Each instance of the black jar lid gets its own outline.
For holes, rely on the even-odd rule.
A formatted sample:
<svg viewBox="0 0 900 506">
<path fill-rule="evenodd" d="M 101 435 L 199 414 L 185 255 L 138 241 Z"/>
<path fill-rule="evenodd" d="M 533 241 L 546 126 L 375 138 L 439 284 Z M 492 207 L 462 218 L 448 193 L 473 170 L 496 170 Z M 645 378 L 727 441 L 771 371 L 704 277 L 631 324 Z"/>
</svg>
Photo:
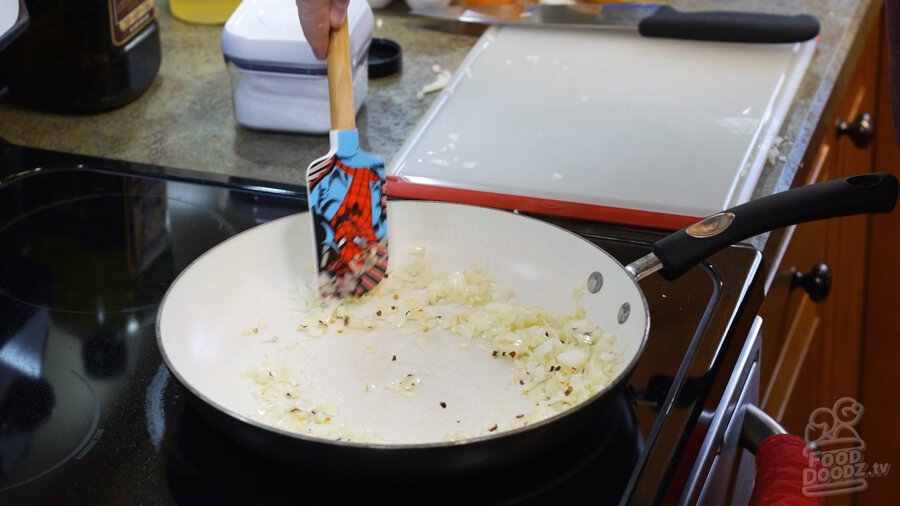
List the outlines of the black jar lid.
<svg viewBox="0 0 900 506">
<path fill-rule="evenodd" d="M 368 78 L 377 78 L 390 76 L 399 73 L 402 67 L 402 48 L 398 43 L 392 40 L 383 38 L 373 38 L 371 42 L 368 57 Z"/>
</svg>

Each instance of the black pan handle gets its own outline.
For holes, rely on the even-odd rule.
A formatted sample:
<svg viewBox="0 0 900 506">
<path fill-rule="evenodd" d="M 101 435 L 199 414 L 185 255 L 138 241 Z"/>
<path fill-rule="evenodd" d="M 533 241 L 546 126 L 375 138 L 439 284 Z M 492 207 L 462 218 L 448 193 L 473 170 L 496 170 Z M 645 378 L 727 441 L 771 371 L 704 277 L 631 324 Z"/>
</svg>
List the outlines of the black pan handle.
<svg viewBox="0 0 900 506">
<path fill-rule="evenodd" d="M 641 36 L 709 41 L 763 43 L 789 43 L 806 41 L 817 36 L 820 28 L 817 18 L 809 15 L 796 15 L 790 16 L 742 12 L 718 11 L 692 12 L 681 12 L 669 6 L 661 6 L 656 12 L 640 21 L 638 27 Z"/>
<path fill-rule="evenodd" d="M 894 209 L 900 189 L 897 179 L 889 173 L 873 173 L 832 180 L 798 188 L 764 197 L 716 214 L 662 239 L 654 244 L 653 253 L 662 262 L 661 274 L 668 280 L 675 279 L 710 255 L 731 245 L 764 232 L 799 223 L 843 216 L 874 213 L 889 213 Z"/>
</svg>

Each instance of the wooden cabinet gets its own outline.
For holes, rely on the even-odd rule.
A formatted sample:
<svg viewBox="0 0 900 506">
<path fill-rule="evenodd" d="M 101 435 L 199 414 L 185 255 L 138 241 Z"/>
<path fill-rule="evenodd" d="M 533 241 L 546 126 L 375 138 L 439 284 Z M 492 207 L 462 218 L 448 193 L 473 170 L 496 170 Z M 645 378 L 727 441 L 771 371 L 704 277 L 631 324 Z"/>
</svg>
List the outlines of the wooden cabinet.
<svg viewBox="0 0 900 506">
<path fill-rule="evenodd" d="M 861 381 L 867 344 L 867 300 L 872 298 L 872 281 L 867 275 L 872 255 L 885 255 L 883 251 L 871 250 L 876 244 L 880 250 L 885 239 L 870 233 L 870 217 L 858 216 L 800 225 L 787 230 L 775 243 L 767 246 L 768 256 L 777 262 L 762 309 L 763 333 L 761 400 L 764 408 L 793 433 L 803 436 L 811 413 L 818 407 L 830 407 L 841 397 L 851 397 L 865 403 Z M 804 184 L 873 171 L 874 148 L 872 144 L 860 146 L 837 127 L 841 122 L 852 123 L 869 113 L 876 123 L 890 123 L 889 117 L 879 118 L 885 111 L 876 108 L 880 97 L 878 79 L 883 70 L 883 17 L 873 24 L 862 49 L 855 69 L 832 114 L 824 118 L 825 135 L 807 151 Z M 808 275 L 813 267 L 821 263 L 827 265 L 831 274 L 831 288 L 825 301 L 817 302 L 793 279 L 800 274 Z M 863 493 L 837 495 L 827 498 L 826 504 L 888 504 L 886 501 L 862 502 Z M 879 435 L 865 436 L 873 442 Z"/>
<path fill-rule="evenodd" d="M 806 402 L 813 402 L 808 378 L 801 378 L 800 374 L 809 374 L 804 368 L 818 359 L 819 345 L 822 339 L 823 306 L 812 300 L 811 296 L 793 281 L 796 275 L 806 273 L 815 265 L 826 262 L 826 222 L 815 222 L 789 228 L 784 235 L 780 245 L 784 252 L 761 310 L 763 343 L 761 363 L 761 400 L 764 408 L 770 415 L 794 428 L 793 419 L 799 397 Z M 804 185 L 829 178 L 832 158 L 831 142 L 823 142 L 819 149 L 811 172 Z"/>
<path fill-rule="evenodd" d="M 900 473 L 900 392 L 896 385 L 900 379 L 898 360 L 900 354 L 900 262 L 900 208 L 890 214 L 873 216 L 869 220 L 869 240 L 862 357 L 860 376 L 860 401 L 865 409 L 859 433 L 867 443 L 866 461 L 870 463 L 889 463 L 898 468 L 885 477 L 868 480 L 868 490 L 857 495 L 857 504 L 868 506 L 900 504 L 900 490 L 895 473 Z M 891 173 L 900 179 L 900 153 L 895 134 L 896 125 L 892 124 L 888 96 L 887 51 L 882 49 L 877 110 L 880 121 L 876 131 L 875 158 L 874 165 L 877 170 Z"/>
<path fill-rule="evenodd" d="M 765 409 L 794 433 L 803 436 L 811 413 L 818 407 L 831 407 L 838 398 L 851 397 L 860 401 L 866 409 L 858 432 L 866 444 L 866 462 L 890 463 L 900 452 L 900 394 L 894 384 L 900 377 L 900 368 L 896 364 L 900 351 L 900 281 L 896 260 L 900 258 L 900 210 L 890 215 L 851 217 L 798 226 L 786 231 L 775 244 L 767 245 L 768 256 L 777 262 L 763 307 L 763 340 L 761 400 Z M 893 172 L 900 177 L 900 150 L 895 143 L 887 99 L 887 58 L 883 15 L 874 22 L 851 77 L 832 114 L 824 117 L 826 132 L 807 152 L 804 184 L 876 170 Z M 868 490 L 828 497 L 825 504 L 900 504 L 900 488 L 892 477 L 869 478 Z M 802 288 L 791 285 L 796 272 L 805 273 L 818 263 L 825 263 L 831 270 L 831 290 L 826 300 L 816 303 Z M 868 112 L 876 124 L 875 142 L 861 148 L 851 138 L 838 132 L 839 121 L 852 122 Z"/>
</svg>

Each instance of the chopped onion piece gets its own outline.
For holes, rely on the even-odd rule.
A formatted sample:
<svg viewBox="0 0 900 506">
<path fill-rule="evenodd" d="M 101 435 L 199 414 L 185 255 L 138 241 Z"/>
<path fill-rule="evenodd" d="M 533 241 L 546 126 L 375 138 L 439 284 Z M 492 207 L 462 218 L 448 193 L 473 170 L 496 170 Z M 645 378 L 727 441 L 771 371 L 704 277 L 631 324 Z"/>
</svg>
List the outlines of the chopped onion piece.
<svg viewBox="0 0 900 506">
<path fill-rule="evenodd" d="M 556 415 L 585 401 L 606 387 L 622 370 L 624 345 L 587 318 L 583 307 L 577 306 L 569 314 L 556 314 L 541 308 L 517 303 L 511 290 L 491 280 L 485 271 L 477 269 L 448 273 L 439 272 L 425 264 L 425 246 L 414 246 L 408 251 L 412 257 L 405 265 L 393 266 L 389 275 L 364 297 L 340 299 L 315 297 L 312 290 L 296 289 L 294 294 L 302 309 L 297 332 L 327 340 L 332 333 L 382 331 L 399 332 L 418 345 L 426 348 L 436 328 L 462 338 L 459 347 L 488 346 L 484 359 L 498 361 L 509 366 L 511 381 L 533 408 L 507 420 L 484 420 L 481 433 L 455 432 L 444 434 L 444 440 L 453 441 L 491 434 L 522 427 Z M 261 404 L 255 407 L 256 416 L 277 427 L 319 437 L 346 441 L 379 442 L 378 435 L 366 427 L 365 420 L 345 420 L 337 408 L 312 401 L 301 383 L 294 380 L 292 374 L 302 375 L 303 371 L 293 371 L 276 361 L 277 352 L 272 352 L 266 364 L 246 372 L 244 377 L 252 381 Z M 418 372 L 406 370 L 386 384 L 364 384 L 364 391 L 374 395 L 395 394 L 411 398 L 428 386 L 421 381 L 420 375 L 431 376 L 431 371 Z M 575 288 L 571 297 L 579 302 L 585 289 Z M 374 356 L 383 351 L 370 346 L 364 350 Z M 398 364 L 388 353 L 385 367 Z"/>
</svg>

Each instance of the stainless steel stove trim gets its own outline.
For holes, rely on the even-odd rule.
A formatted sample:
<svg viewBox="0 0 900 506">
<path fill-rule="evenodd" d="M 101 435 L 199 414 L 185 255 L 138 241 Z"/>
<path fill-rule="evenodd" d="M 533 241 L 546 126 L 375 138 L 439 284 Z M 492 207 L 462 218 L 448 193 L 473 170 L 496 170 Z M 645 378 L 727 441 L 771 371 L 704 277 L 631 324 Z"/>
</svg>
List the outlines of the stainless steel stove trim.
<svg viewBox="0 0 900 506">
<path fill-rule="evenodd" d="M 734 465 L 741 465 L 741 473 L 747 473 L 749 480 L 737 481 L 752 484 L 755 470 L 752 456 L 748 452 L 742 457 L 749 457 L 749 463 L 736 461 L 742 454 L 739 442 L 746 406 L 758 403 L 759 378 L 758 363 L 761 345 L 761 329 L 762 317 L 756 316 L 725 390 L 711 422 L 695 463 L 685 485 L 679 504 L 720 504 L 724 500 L 723 493 L 727 492 L 728 478 Z M 737 491 L 748 500 L 752 487 Z"/>
<path fill-rule="evenodd" d="M 683 461 L 691 470 L 696 462 L 696 450 L 690 451 L 688 442 L 691 431 L 704 430 L 715 413 L 756 314 L 762 299 L 760 285 L 757 280 L 761 263 L 761 253 L 753 247 L 738 245 L 713 255 L 705 267 L 713 272 L 716 288 L 703 322 L 694 338 L 674 379 L 673 387 L 658 408 L 661 414 L 656 420 L 644 443 L 654 451 L 644 453 L 623 495 L 622 505 L 660 504 L 670 496 L 676 499 L 684 487 L 684 482 L 671 483 Z M 682 434 L 676 438 L 672 434 Z"/>
</svg>

